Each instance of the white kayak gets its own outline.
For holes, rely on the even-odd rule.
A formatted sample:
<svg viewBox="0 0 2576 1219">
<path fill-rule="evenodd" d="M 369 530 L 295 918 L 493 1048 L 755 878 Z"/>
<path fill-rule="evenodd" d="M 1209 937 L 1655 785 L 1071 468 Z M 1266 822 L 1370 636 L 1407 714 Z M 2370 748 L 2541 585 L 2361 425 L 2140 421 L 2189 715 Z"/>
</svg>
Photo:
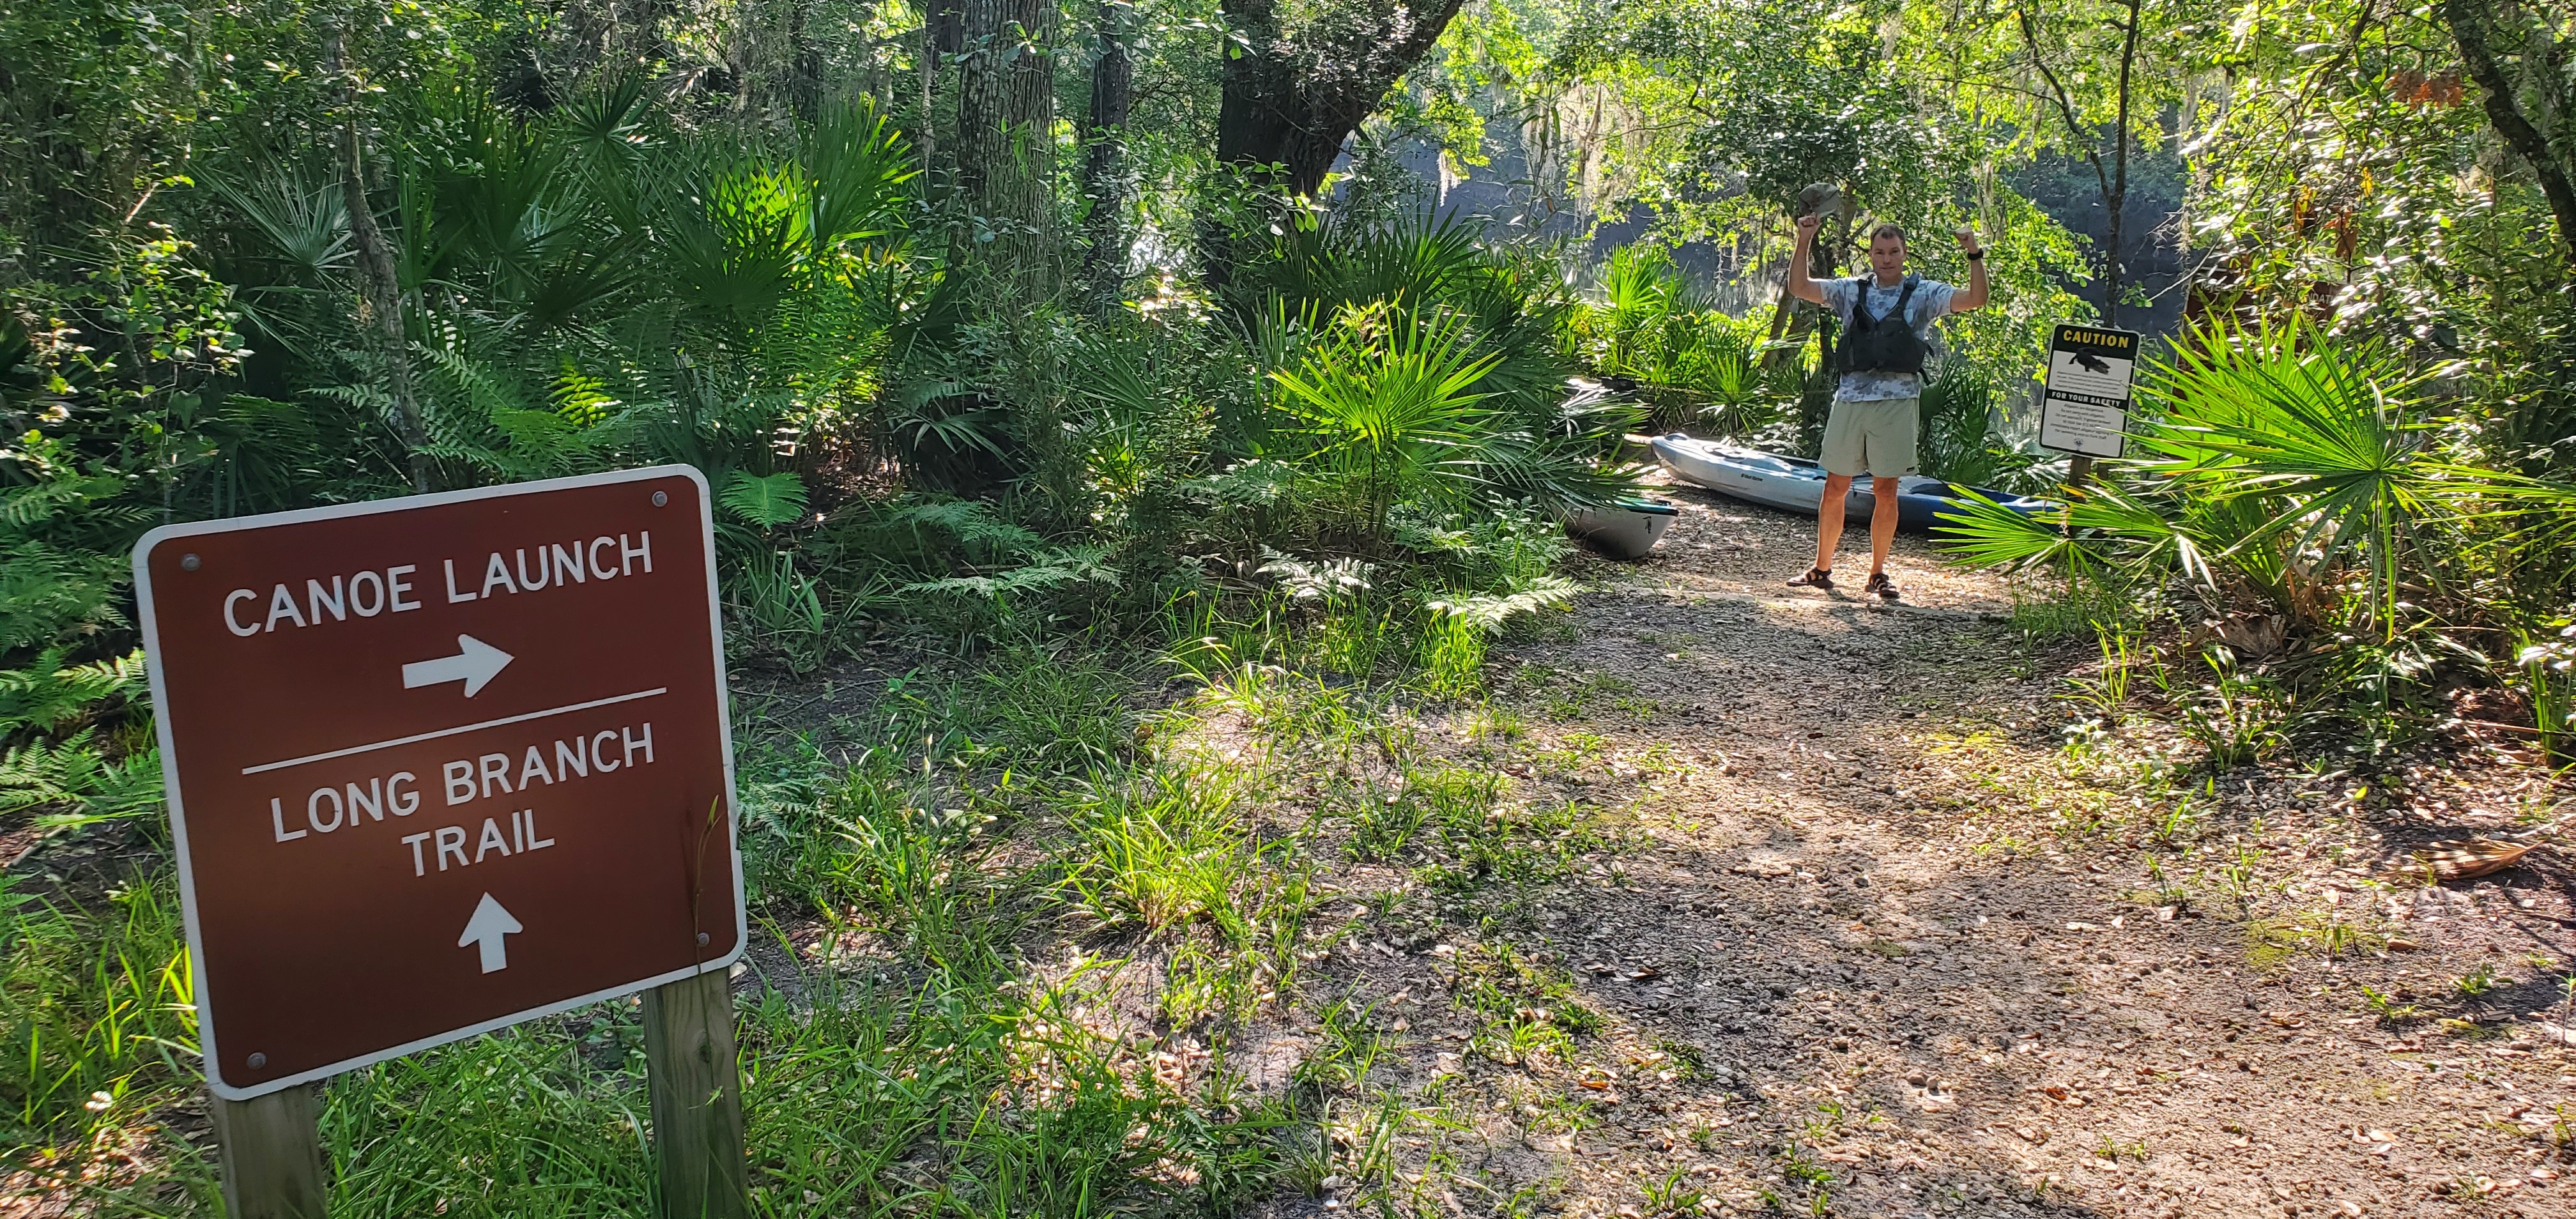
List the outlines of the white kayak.
<svg viewBox="0 0 2576 1219">
<path fill-rule="evenodd" d="M 1648 553 L 1671 526 L 1679 513 L 1667 500 L 1623 499 L 1609 505 L 1575 510 L 1568 515 L 1566 525 L 1568 535 L 1615 559 L 1638 559 Z"/>
<path fill-rule="evenodd" d="M 1678 477 L 1703 488 L 1760 505 L 1809 514 L 1819 511 L 1826 473 L 1818 462 L 1674 433 L 1652 439 L 1651 445 L 1659 460 Z M 2013 511 L 2031 515 L 2056 509 L 2057 503 L 1986 488 L 1963 487 L 1917 474 L 1899 479 L 1899 525 L 1929 530 L 1942 514 L 1958 512 L 1969 490 Z M 1875 496 L 1867 489 L 1870 479 L 1857 480 L 1846 501 L 1846 520 L 1869 521 L 1875 510 Z"/>
</svg>

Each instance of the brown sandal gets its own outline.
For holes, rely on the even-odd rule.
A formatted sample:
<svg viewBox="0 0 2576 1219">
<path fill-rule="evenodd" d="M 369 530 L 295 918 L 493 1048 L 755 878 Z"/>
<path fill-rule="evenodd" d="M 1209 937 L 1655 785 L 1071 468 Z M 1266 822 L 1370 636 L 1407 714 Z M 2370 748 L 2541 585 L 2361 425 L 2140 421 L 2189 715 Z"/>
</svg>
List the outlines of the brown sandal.
<svg viewBox="0 0 2576 1219">
<path fill-rule="evenodd" d="M 1830 571 L 1826 569 L 1810 567 L 1805 574 L 1786 582 L 1788 587 L 1811 587 L 1830 592 L 1834 587 Z"/>
<path fill-rule="evenodd" d="M 1871 593 L 1888 602 L 1896 602 L 1899 598 L 1899 591 L 1884 571 L 1871 574 L 1865 585 L 1864 593 Z"/>
</svg>

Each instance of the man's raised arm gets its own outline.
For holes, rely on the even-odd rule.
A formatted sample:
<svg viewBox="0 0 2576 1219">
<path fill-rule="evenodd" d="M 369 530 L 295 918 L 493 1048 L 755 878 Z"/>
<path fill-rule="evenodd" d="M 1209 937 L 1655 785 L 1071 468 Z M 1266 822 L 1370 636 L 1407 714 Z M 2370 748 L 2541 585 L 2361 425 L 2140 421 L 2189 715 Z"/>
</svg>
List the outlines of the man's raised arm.
<svg viewBox="0 0 2576 1219">
<path fill-rule="evenodd" d="M 1950 305 L 1950 313 L 1965 312 L 1983 307 L 1989 300 L 1989 280 L 1983 250 L 1972 227 L 1959 227 L 1955 234 L 1966 256 L 1970 270 L 1970 282 L 1968 287 L 1954 296 Z"/>
<path fill-rule="evenodd" d="M 1796 220 L 1794 248 L 1787 272 L 1785 287 L 1791 296 L 1804 301 L 1821 304 L 1825 300 L 1822 288 L 1811 277 L 1809 272 L 1811 244 L 1820 225 L 1820 216 L 1808 215 Z"/>
</svg>

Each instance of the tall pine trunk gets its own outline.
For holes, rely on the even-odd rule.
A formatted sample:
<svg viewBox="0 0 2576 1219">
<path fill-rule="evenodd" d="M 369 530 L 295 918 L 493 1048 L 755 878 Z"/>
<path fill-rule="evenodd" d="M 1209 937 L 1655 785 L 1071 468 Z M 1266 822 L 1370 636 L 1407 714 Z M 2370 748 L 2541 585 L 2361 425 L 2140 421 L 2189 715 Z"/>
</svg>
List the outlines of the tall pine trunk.
<svg viewBox="0 0 2576 1219">
<path fill-rule="evenodd" d="M 1039 300 L 1051 295 L 1059 278 L 1053 208 L 1053 50 L 1057 7 L 1053 0 L 963 0 L 964 53 L 961 61 L 957 158 L 960 194 L 969 216 L 957 252 L 960 263 L 978 268 L 990 282 L 1012 286 L 1024 300 Z"/>
<path fill-rule="evenodd" d="M 1104 313 L 1116 303 L 1123 287 L 1130 240 L 1126 213 L 1132 194 L 1125 132 L 1133 107 L 1134 63 L 1129 46 L 1129 0 L 1099 0 L 1097 19 L 1097 50 L 1091 74 L 1090 107 L 1082 188 L 1087 200 L 1085 253 L 1078 283 L 1086 304 L 1094 313 Z"/>
<path fill-rule="evenodd" d="M 2504 8 L 2494 0 L 2441 0 L 2436 9 L 2455 37 L 2469 78 L 2480 86 L 2490 126 L 2532 172 L 2550 207 L 2561 242 L 2561 255 L 2576 266 L 2576 155 L 2560 126 L 2542 127 L 2553 115 L 2564 114 L 2574 101 L 2556 67 L 2566 60 L 2568 44 L 2546 35 L 2536 35 L 2519 22 L 2506 23 L 2506 43 L 2500 52 L 2495 43 Z M 2523 68 L 2519 77 L 2534 91 L 2539 123 L 2527 112 L 2510 65 Z M 2545 60 L 2552 67 L 2535 71 L 2521 66 Z"/>
</svg>

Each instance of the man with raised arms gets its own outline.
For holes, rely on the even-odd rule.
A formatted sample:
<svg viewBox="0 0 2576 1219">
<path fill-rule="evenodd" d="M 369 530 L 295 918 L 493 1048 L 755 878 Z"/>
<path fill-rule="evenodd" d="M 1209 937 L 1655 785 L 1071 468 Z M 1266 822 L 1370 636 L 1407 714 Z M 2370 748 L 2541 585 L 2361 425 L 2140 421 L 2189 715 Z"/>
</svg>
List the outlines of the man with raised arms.
<svg viewBox="0 0 2576 1219">
<path fill-rule="evenodd" d="M 1810 248 L 1821 219 L 1812 213 L 1799 219 L 1785 287 L 1792 296 L 1834 309 L 1843 335 L 1835 354 L 1839 379 L 1823 440 L 1821 461 L 1828 475 L 1818 513 L 1818 541 L 1814 565 L 1788 585 L 1831 590 L 1833 565 L 1843 526 L 1848 492 L 1858 475 L 1869 473 L 1876 505 L 1871 520 L 1872 562 L 1865 590 L 1891 602 L 1900 595 L 1884 569 L 1897 524 L 1898 479 L 1916 467 L 1923 366 L 1930 351 L 1931 328 L 1940 317 L 1983 307 L 1989 298 L 1983 248 L 1969 227 L 1955 231 L 1971 270 L 1966 290 L 1906 273 L 1906 235 L 1897 224 L 1880 224 L 1871 232 L 1868 275 L 1817 282 L 1809 273 Z"/>
</svg>

